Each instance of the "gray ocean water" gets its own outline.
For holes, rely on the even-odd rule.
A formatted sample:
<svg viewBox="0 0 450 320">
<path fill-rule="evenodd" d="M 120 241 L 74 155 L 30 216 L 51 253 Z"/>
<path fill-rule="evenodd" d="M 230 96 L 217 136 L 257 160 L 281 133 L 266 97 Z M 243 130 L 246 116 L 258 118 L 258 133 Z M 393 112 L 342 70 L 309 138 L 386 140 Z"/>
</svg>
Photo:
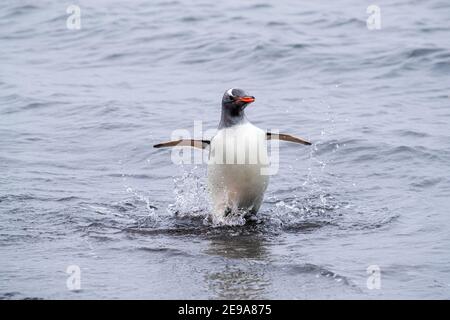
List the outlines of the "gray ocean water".
<svg viewBox="0 0 450 320">
<path fill-rule="evenodd" d="M 368 1 L 346 0 L 329 3 L 314 1 L 146 1 L 0 1 L 0 297 L 6 299 L 40 298 L 51 299 L 157 298 L 209 299 L 313 299 L 450 298 L 450 3 L 444 0 L 416 1 L 376 1 L 381 10 L 381 30 L 369 30 L 366 25 Z M 152 149 L 153 144 L 170 139 L 173 129 L 193 130 L 195 121 L 203 121 L 203 130 L 216 129 L 220 115 L 220 102 L 223 92 L 230 87 L 241 87 L 257 98 L 247 110 L 247 118 L 262 129 L 277 129 L 313 141 L 312 147 L 280 143 L 280 171 L 272 178 L 257 222 L 242 226 L 210 225 L 205 165 L 174 165 L 169 150 Z M 68 30 L 66 8 L 73 3 L 81 7 L 81 30 Z M 70 270 L 80 267 L 81 290 L 72 290 Z"/>
</svg>

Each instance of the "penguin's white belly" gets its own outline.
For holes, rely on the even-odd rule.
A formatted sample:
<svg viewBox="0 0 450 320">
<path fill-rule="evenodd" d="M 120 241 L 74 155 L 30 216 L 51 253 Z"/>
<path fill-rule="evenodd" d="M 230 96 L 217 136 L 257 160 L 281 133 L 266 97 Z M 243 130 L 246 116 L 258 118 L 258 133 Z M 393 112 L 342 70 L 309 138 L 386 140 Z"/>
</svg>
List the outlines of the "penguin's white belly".
<svg viewBox="0 0 450 320">
<path fill-rule="evenodd" d="M 266 133 L 262 130 L 249 123 L 238 125 L 229 128 L 221 129 L 212 140 L 208 168 L 208 186 L 215 214 L 222 215 L 232 212 L 241 212 L 253 214 L 257 212 L 260 206 L 269 181 L 269 176 L 264 173 L 264 169 L 269 165 L 267 150 Z"/>
</svg>

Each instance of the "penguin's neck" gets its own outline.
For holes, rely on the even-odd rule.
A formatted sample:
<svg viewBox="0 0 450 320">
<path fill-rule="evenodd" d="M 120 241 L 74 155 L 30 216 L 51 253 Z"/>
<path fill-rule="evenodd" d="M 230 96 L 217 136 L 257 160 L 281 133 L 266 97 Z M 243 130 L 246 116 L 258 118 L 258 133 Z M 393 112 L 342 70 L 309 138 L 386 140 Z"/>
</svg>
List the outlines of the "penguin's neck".
<svg viewBox="0 0 450 320">
<path fill-rule="evenodd" d="M 219 124 L 219 129 L 228 128 L 236 125 L 248 123 L 248 121 L 243 110 L 238 112 L 223 108 L 222 107 L 221 120 Z"/>
</svg>

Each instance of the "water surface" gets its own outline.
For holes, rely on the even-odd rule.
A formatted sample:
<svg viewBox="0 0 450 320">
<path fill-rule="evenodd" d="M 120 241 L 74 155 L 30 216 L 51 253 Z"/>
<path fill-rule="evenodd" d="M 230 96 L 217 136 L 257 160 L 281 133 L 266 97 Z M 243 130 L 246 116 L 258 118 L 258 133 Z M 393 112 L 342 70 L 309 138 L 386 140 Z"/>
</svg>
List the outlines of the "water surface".
<svg viewBox="0 0 450 320">
<path fill-rule="evenodd" d="M 3 1 L 0 5 L 0 251 L 0 298 L 86 299 L 91 298 L 221 299 L 450 298 L 450 177 L 450 88 L 450 6 L 447 1 L 379 1 L 382 21 L 381 30 L 369 31 L 366 26 L 368 3 L 348 0 L 333 4 L 291 1 L 227 1 L 223 3 L 197 0 L 188 6 L 180 1 L 76 1 L 82 11 L 82 30 L 66 29 L 68 1 Z M 241 226 L 211 226 L 205 219 L 209 214 L 204 165 L 173 165 L 169 151 L 152 149 L 152 144 L 169 139 L 174 129 L 193 130 L 194 121 L 203 121 L 204 130 L 216 128 L 219 120 L 221 95 L 230 87 L 242 87 L 258 99 L 247 111 L 248 118 L 262 129 L 279 129 L 315 142 L 312 147 L 281 143 L 279 175 L 272 177 L 257 223 Z M 81 291 L 68 291 L 66 268 L 72 264 L 81 268 Z M 368 290 L 366 269 L 373 264 L 381 269 L 381 289 Z"/>
</svg>

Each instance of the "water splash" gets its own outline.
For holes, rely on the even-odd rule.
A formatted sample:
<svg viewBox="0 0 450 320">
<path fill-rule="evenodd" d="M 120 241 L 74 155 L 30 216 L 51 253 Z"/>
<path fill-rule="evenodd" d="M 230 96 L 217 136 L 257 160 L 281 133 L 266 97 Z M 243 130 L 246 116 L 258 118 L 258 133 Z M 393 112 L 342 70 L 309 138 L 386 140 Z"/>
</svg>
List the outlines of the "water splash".
<svg viewBox="0 0 450 320">
<path fill-rule="evenodd" d="M 150 199 L 151 199 L 149 195 L 146 195 L 140 191 L 134 189 L 130 187 L 126 188 L 127 193 L 130 193 L 133 197 L 133 202 L 140 202 L 145 204 L 146 210 L 142 213 L 136 213 L 135 216 L 137 225 L 139 228 L 143 227 L 147 227 L 156 223 L 158 219 L 158 215 L 156 211 L 157 208 Z M 125 202 L 126 204 L 130 202 Z"/>
<path fill-rule="evenodd" d="M 183 167 L 183 175 L 174 179 L 175 189 L 174 187 L 175 202 L 169 205 L 168 210 L 178 218 L 203 218 L 202 223 L 205 225 L 214 227 L 233 226 L 241 226 L 245 225 L 246 221 L 244 217 L 245 213 L 239 214 L 231 214 L 227 216 L 217 215 L 213 213 L 207 187 L 206 168 L 195 166 L 191 168 Z"/>
<path fill-rule="evenodd" d="M 206 183 L 206 169 L 196 166 L 195 166 L 190 169 L 183 168 L 183 173 L 181 177 L 174 178 L 174 189 L 175 203 L 168 205 L 168 211 L 178 217 L 184 218 L 185 217 L 194 217 L 196 218 L 201 217 L 206 219 L 211 210 L 208 195 Z"/>
</svg>

